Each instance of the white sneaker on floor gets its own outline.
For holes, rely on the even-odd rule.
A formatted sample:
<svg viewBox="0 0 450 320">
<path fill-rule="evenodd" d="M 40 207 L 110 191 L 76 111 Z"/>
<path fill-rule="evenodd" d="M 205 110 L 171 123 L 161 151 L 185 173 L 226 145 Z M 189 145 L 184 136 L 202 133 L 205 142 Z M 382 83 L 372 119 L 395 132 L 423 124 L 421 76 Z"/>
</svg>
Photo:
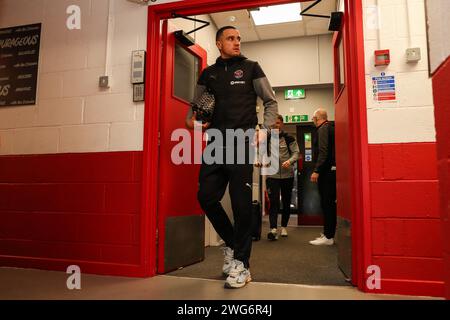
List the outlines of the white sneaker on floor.
<svg viewBox="0 0 450 320">
<path fill-rule="evenodd" d="M 319 237 L 315 238 L 318 239 L 323 238 L 325 236 L 322 232 Z"/>
<path fill-rule="evenodd" d="M 277 230 L 276 228 L 272 228 L 269 232 L 267 236 L 268 240 L 277 240 L 278 238 Z"/>
<path fill-rule="evenodd" d="M 283 237 L 287 237 L 288 235 L 286 228 L 282 227 L 281 232 L 281 236 Z"/>
<path fill-rule="evenodd" d="M 224 258 L 224 262 L 222 270 L 224 275 L 228 276 L 230 272 L 234 265 L 234 252 L 231 248 L 227 247 L 223 247 L 222 250 L 223 250 Z"/>
<path fill-rule="evenodd" d="M 240 288 L 244 287 L 247 283 L 251 281 L 251 275 L 249 269 L 245 268 L 243 263 L 242 262 L 238 260 L 234 260 L 234 265 L 232 269 L 230 271 L 229 275 L 226 280 L 224 287 L 229 289 Z"/>
<path fill-rule="evenodd" d="M 317 239 L 309 242 L 310 244 L 315 245 L 332 245 L 334 244 L 334 240 L 333 238 L 329 239 L 324 236 L 322 237 Z"/>
</svg>

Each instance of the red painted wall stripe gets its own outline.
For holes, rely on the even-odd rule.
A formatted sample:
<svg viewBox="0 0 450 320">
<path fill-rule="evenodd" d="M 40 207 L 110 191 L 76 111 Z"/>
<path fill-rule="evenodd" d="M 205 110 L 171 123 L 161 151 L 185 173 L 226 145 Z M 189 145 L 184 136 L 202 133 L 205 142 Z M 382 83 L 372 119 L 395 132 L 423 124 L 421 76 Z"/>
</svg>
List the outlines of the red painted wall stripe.
<svg viewBox="0 0 450 320">
<path fill-rule="evenodd" d="M 141 152 L 116 152 L 110 153 L 66 154 L 18 156 L 0 156 L 0 220 L 0 265 L 28 267 L 35 266 L 46 269 L 58 269 L 63 261 L 80 264 L 102 274 L 141 275 L 135 271 L 141 269 L 140 216 L 141 181 L 142 156 Z M 126 273 L 129 267 L 121 269 L 120 265 L 134 265 L 133 273 Z"/>
<path fill-rule="evenodd" d="M 385 255 L 398 256 L 442 258 L 443 246 L 443 241 L 441 231 L 441 221 L 438 219 L 413 219 L 409 220 L 405 219 L 373 219 L 372 223 L 373 241 L 373 254 L 378 256 Z"/>
<path fill-rule="evenodd" d="M 394 217 L 407 218 L 420 218 L 424 217 L 431 218 L 439 218 L 438 201 L 439 197 L 437 181 L 393 181 L 391 182 L 371 182 L 372 212 L 372 217 L 381 217 L 390 218 Z"/>
<path fill-rule="evenodd" d="M 0 182 L 3 183 L 37 183 L 90 182 L 137 182 L 141 180 L 142 156 L 142 152 L 113 152 L 109 153 L 87 153 L 65 154 L 37 155 L 13 156 L 0 156 Z"/>
<path fill-rule="evenodd" d="M 385 144 L 369 145 L 372 229 L 372 263 L 381 267 L 383 289 L 379 292 L 409 294 L 443 296 L 444 282 L 443 238 L 439 210 L 439 198 L 438 175 L 436 167 L 436 143 L 406 143 L 404 144 Z"/>
<path fill-rule="evenodd" d="M 404 144 L 380 144 L 370 145 L 369 153 L 370 155 L 370 181 L 401 180 L 437 180 L 436 155 L 436 143 L 406 143 Z"/>
<path fill-rule="evenodd" d="M 378 256 L 374 255 L 373 260 L 374 264 L 380 266 L 381 270 L 382 279 L 396 279 L 420 281 L 434 281 L 443 282 L 442 276 L 444 269 L 443 259 L 433 258 L 411 257 L 389 256 Z"/>
<path fill-rule="evenodd" d="M 440 297 L 444 296 L 445 286 L 444 282 L 438 281 L 418 281 L 410 280 L 388 279 L 381 279 L 381 290 L 374 290 L 375 293 L 392 294 L 408 295 L 417 296 L 425 296 Z"/>
</svg>

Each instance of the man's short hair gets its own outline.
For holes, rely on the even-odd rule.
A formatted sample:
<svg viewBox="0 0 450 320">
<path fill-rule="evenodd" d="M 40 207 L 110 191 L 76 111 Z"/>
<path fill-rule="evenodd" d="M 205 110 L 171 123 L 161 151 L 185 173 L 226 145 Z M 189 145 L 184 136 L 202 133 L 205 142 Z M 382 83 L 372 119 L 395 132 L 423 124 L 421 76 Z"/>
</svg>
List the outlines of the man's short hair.
<svg viewBox="0 0 450 320">
<path fill-rule="evenodd" d="M 283 124 L 284 122 L 284 120 L 282 115 L 278 114 L 277 117 L 277 119 L 281 121 Z"/>
<path fill-rule="evenodd" d="M 233 26 L 225 26 L 221 28 L 217 31 L 216 36 L 216 41 L 218 41 L 223 34 L 225 30 L 229 29 L 233 29 L 236 30 L 237 28 Z"/>
</svg>

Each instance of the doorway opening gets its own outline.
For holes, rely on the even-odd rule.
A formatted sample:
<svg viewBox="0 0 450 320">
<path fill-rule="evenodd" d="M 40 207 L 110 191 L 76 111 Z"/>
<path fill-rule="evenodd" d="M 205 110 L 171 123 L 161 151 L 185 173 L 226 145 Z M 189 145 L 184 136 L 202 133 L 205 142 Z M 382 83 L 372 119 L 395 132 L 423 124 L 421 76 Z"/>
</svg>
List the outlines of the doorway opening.
<svg viewBox="0 0 450 320">
<path fill-rule="evenodd" d="M 156 246 L 152 239 L 161 238 L 161 232 L 166 226 L 161 220 L 160 202 L 158 198 L 160 183 L 158 171 L 160 162 L 160 156 L 158 147 L 161 127 L 161 110 L 155 106 L 161 105 L 161 80 L 163 73 L 161 67 L 164 57 L 158 54 L 161 41 L 161 35 L 160 22 L 171 18 L 173 13 L 190 16 L 247 9 L 258 7 L 294 2 L 277 0 L 249 1 L 228 1 L 225 5 L 222 1 L 208 0 L 191 3 L 177 2 L 159 6 L 149 7 L 149 15 L 148 50 L 149 56 L 147 72 L 147 94 L 144 139 L 144 153 L 143 220 L 143 236 L 151 245 L 146 249 L 149 259 L 148 264 L 149 276 L 157 273 L 157 261 L 161 262 L 165 257 L 157 253 Z M 339 139 L 346 140 L 346 149 L 351 152 L 341 160 L 343 172 L 351 171 L 355 172 L 343 181 L 345 187 L 337 192 L 345 192 L 348 187 L 352 190 L 366 190 L 364 169 L 361 164 L 367 142 L 363 138 L 359 139 L 354 137 L 365 137 L 361 133 L 365 128 L 364 104 L 357 104 L 365 99 L 365 88 L 358 85 L 353 86 L 361 77 L 360 71 L 364 70 L 362 42 L 356 31 L 353 36 L 348 31 L 358 27 L 362 33 L 362 6 L 360 1 L 345 1 L 346 12 L 350 11 L 355 13 L 354 17 L 346 13 L 345 18 L 346 41 L 356 43 L 355 51 L 351 51 L 352 46 L 348 45 L 345 53 L 346 57 L 353 55 L 358 57 L 357 61 L 362 64 L 350 69 L 344 69 L 347 76 L 347 88 L 353 88 L 347 92 L 346 109 L 341 111 L 341 118 L 336 118 L 336 130 L 342 130 Z M 353 266 L 351 276 L 352 283 L 363 290 L 364 270 L 364 262 L 368 251 L 363 233 L 368 229 L 367 217 L 364 216 L 364 209 L 367 205 L 367 194 L 361 193 L 355 194 L 350 198 L 341 194 L 341 200 L 344 205 L 344 210 L 351 223 L 352 238 L 350 245 L 352 253 L 350 264 Z M 253 245 L 265 244 L 264 229 L 262 241 Z M 206 48 L 209 52 L 214 52 L 215 48 Z M 251 263 L 257 265 L 252 254 Z M 334 99 L 334 104 L 338 105 L 338 100 Z M 336 37 L 336 33 L 333 37 L 333 43 Z M 259 278 L 254 275 L 255 281 Z"/>
</svg>

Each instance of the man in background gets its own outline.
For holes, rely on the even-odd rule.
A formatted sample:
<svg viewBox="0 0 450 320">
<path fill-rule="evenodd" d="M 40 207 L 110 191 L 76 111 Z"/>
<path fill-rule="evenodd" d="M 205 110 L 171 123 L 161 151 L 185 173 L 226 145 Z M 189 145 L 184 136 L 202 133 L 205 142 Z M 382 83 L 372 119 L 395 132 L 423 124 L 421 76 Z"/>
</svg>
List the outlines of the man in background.
<svg viewBox="0 0 450 320">
<path fill-rule="evenodd" d="M 333 245 L 336 228 L 337 215 L 336 200 L 336 173 L 335 150 L 335 134 L 334 125 L 328 121 L 328 117 L 327 113 L 324 109 L 320 108 L 314 112 L 313 119 L 315 125 L 317 129 L 317 138 L 315 141 L 313 156 L 315 164 L 314 171 L 311 176 L 311 181 L 318 184 L 319 193 L 321 198 L 321 205 L 324 216 L 324 230 L 322 235 L 309 243 L 313 245 Z"/>
<path fill-rule="evenodd" d="M 267 190 L 269 194 L 270 204 L 269 218 L 270 222 L 270 230 L 267 236 L 269 240 L 277 240 L 278 238 L 277 226 L 280 200 L 280 190 L 283 206 L 281 225 L 281 237 L 287 237 L 288 235 L 286 228 L 288 224 L 290 216 L 290 208 L 293 184 L 294 180 L 294 165 L 299 157 L 299 148 L 295 138 L 283 131 L 284 122 L 282 116 L 279 114 L 273 128 L 279 130 L 279 169 L 277 173 L 268 177 L 266 181 Z"/>
</svg>

